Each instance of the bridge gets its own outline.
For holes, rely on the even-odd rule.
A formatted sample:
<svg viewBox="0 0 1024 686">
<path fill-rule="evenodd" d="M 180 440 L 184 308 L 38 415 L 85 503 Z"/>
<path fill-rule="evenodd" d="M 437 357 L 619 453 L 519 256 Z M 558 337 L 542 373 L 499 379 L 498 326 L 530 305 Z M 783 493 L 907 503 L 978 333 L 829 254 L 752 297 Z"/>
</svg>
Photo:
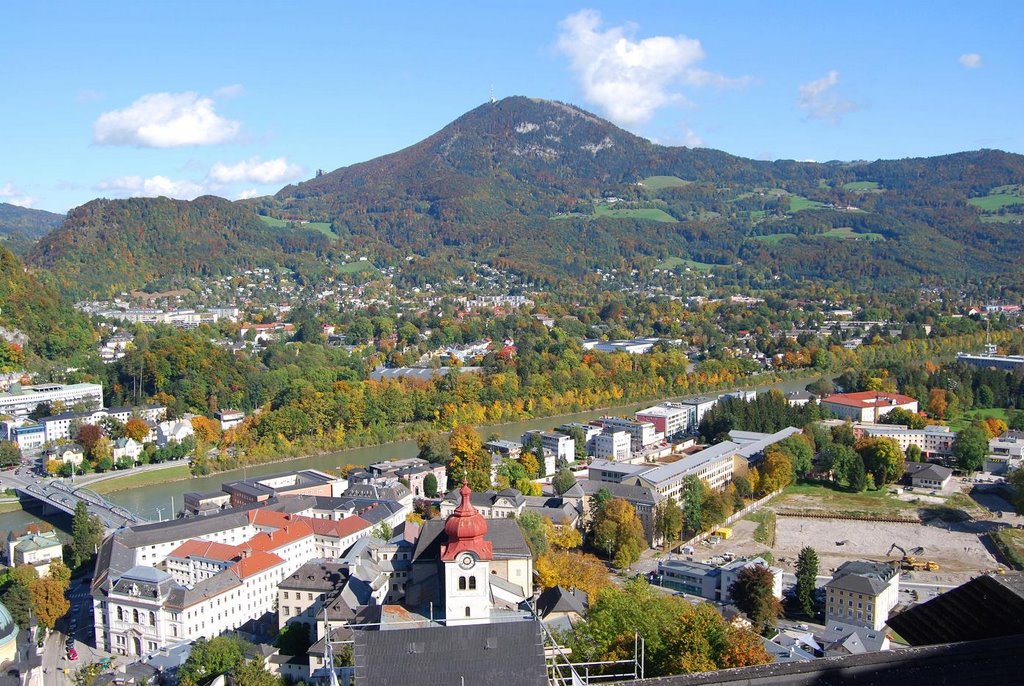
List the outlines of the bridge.
<svg viewBox="0 0 1024 686">
<path fill-rule="evenodd" d="M 148 521 L 125 508 L 108 501 L 93 491 L 57 480 L 48 481 L 37 478 L 31 478 L 27 481 L 21 480 L 14 487 L 19 496 L 33 499 L 48 507 L 73 515 L 79 502 L 84 502 L 90 514 L 96 515 L 108 531 L 127 526 L 144 523 Z"/>
</svg>

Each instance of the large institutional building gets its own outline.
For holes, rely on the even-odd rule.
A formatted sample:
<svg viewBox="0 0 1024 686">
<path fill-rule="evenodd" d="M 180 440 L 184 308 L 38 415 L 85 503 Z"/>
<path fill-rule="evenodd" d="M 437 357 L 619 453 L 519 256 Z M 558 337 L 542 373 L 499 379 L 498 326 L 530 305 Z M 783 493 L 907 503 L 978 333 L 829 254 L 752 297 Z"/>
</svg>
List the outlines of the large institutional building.
<svg viewBox="0 0 1024 686">
<path fill-rule="evenodd" d="M 857 423 L 877 423 L 880 417 L 898 408 L 914 413 L 918 413 L 919 405 L 916 399 L 902 394 L 871 391 L 828 395 L 822 399 L 822 405 L 836 417 L 840 419 L 847 419 Z"/>
</svg>

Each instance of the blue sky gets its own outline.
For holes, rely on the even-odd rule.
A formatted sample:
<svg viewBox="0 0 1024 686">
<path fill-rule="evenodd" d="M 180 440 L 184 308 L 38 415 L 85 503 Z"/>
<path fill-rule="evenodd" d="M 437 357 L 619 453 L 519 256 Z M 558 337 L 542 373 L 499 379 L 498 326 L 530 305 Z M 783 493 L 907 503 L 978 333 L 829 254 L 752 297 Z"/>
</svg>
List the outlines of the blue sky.
<svg viewBox="0 0 1024 686">
<path fill-rule="evenodd" d="M 0 200 L 61 212 L 94 198 L 160 195 L 189 198 L 208 191 L 229 198 L 272 193 L 287 183 L 409 146 L 488 99 L 492 85 L 496 96 L 525 95 L 573 102 L 659 143 L 707 146 L 758 159 L 865 159 L 933 155 L 985 147 L 1024 152 L 1024 4 L 1008 2 L 846 3 L 825 2 L 475 3 L 390 3 L 384 11 L 373 3 L 125 2 L 106 0 L 100 3 L 5 2 L 0 58 L 5 97 L 0 112 Z"/>
</svg>

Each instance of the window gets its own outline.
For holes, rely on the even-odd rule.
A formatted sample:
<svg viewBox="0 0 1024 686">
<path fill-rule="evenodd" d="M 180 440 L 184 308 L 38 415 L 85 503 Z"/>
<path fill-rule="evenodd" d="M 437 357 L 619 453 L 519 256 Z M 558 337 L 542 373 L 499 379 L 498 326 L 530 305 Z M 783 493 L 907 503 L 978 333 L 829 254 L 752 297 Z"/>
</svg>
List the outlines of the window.
<svg viewBox="0 0 1024 686">
<path fill-rule="evenodd" d="M 117 608 L 117 618 L 119 621 L 123 621 L 124 617 L 123 608 L 119 606 Z"/>
<path fill-rule="evenodd" d="M 473 576 L 469 577 L 469 589 L 471 590 L 475 590 L 477 586 L 476 580 L 476 576 Z"/>
<path fill-rule="evenodd" d="M 283 597 L 285 600 L 289 599 L 289 593 L 286 591 L 283 592 Z"/>
<path fill-rule="evenodd" d="M 150 613 L 149 611 L 149 619 L 151 627 L 156 625 L 156 617 L 155 613 L 151 611 Z"/>
<path fill-rule="evenodd" d="M 459 590 L 466 590 L 467 586 L 466 577 L 462 576 L 459 577 L 458 586 Z"/>
<path fill-rule="evenodd" d="M 465 617 L 470 617 L 471 615 L 470 607 L 466 606 L 468 607 L 465 607 Z"/>
<path fill-rule="evenodd" d="M 133 623 L 138 624 L 140 624 L 140 619 L 139 612 L 137 609 L 133 609 Z"/>
</svg>

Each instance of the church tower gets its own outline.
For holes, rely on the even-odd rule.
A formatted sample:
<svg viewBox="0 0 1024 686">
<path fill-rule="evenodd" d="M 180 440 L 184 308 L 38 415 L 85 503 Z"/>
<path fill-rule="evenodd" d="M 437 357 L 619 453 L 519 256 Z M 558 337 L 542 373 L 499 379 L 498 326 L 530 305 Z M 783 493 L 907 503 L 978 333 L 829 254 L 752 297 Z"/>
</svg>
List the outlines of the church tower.
<svg viewBox="0 0 1024 686">
<path fill-rule="evenodd" d="M 471 504 L 471 490 L 465 481 L 460 491 L 462 501 L 446 522 L 444 529 L 447 541 L 442 545 L 441 558 L 444 569 L 444 591 L 446 624 L 450 626 L 489 622 L 492 605 L 490 593 L 490 564 L 493 559 L 493 545 L 484 539 L 488 528 L 486 519 Z"/>
</svg>

